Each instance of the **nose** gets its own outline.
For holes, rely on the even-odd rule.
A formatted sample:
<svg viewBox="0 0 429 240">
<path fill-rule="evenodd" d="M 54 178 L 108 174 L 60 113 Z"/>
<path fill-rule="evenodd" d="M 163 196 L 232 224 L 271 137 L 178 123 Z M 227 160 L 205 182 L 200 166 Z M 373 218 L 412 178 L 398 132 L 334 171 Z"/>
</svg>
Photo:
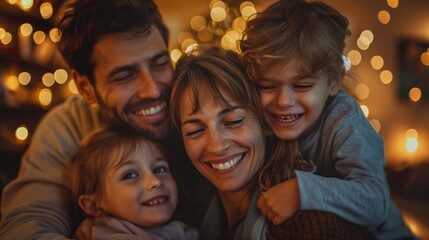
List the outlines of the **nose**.
<svg viewBox="0 0 429 240">
<path fill-rule="evenodd" d="M 209 130 L 209 133 L 208 138 L 209 138 L 207 150 L 211 153 L 217 154 L 221 154 L 223 153 L 229 148 L 230 144 L 227 134 L 222 131 L 218 129 L 211 129 L 213 130 Z"/>
<path fill-rule="evenodd" d="M 296 102 L 296 97 L 295 93 L 291 87 L 283 87 L 279 89 L 277 95 L 277 105 L 281 107 L 289 107 L 293 106 Z"/>
<path fill-rule="evenodd" d="M 160 97 L 162 93 L 162 91 L 158 82 L 154 79 L 150 70 L 143 68 L 139 77 L 138 82 L 137 89 L 138 87 L 138 96 L 143 99 L 148 98 L 155 99 Z"/>
<path fill-rule="evenodd" d="M 150 191 L 160 187 L 163 185 L 162 180 L 154 174 L 152 173 L 147 173 L 149 174 L 145 174 L 144 181 L 145 188 Z"/>
</svg>

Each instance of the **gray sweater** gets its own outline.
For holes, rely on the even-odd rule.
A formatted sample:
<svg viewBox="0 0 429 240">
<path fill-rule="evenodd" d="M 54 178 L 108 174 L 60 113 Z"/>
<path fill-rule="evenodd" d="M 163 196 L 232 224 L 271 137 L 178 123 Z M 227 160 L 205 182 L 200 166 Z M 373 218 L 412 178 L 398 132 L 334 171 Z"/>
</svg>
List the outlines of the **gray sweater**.
<svg viewBox="0 0 429 240">
<path fill-rule="evenodd" d="M 385 174 L 385 160 L 383 139 L 374 129 L 364 116 L 358 103 L 351 97 L 341 90 L 335 97 L 329 98 L 320 118 L 310 131 L 300 137 L 300 148 L 304 158 L 313 161 L 316 166 L 316 173 L 295 171 L 299 187 L 301 202 L 301 210 L 318 210 L 331 212 L 350 222 L 367 227 L 379 239 L 398 239 L 413 236 L 408 227 L 404 224 L 401 213 L 390 198 L 389 188 Z"/>
</svg>

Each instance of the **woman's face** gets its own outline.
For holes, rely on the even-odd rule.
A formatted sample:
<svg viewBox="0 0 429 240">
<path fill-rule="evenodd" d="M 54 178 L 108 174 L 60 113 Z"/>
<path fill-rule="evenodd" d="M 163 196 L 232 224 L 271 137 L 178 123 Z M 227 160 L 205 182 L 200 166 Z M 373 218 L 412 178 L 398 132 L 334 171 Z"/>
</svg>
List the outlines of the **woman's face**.
<svg viewBox="0 0 429 240">
<path fill-rule="evenodd" d="M 264 137 L 262 129 L 256 117 L 250 112 L 245 109 L 231 96 L 223 91 L 225 99 L 231 104 L 232 108 L 223 107 L 215 101 L 212 95 L 206 87 L 200 85 L 199 96 L 200 109 L 193 114 L 193 103 L 194 103 L 192 90 L 188 87 L 180 97 L 180 120 L 182 135 L 187 153 L 193 164 L 201 174 L 207 178 L 221 192 L 234 192 L 243 190 L 261 167 L 264 159 Z"/>
</svg>

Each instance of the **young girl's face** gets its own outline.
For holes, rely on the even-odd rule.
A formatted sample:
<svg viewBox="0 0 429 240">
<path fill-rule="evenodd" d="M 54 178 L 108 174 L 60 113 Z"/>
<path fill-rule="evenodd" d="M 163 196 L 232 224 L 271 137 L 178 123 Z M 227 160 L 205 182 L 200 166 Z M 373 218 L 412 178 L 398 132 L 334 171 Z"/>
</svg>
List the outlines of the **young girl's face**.
<svg viewBox="0 0 429 240">
<path fill-rule="evenodd" d="M 126 159 L 121 159 L 120 163 L 108 170 L 106 176 L 105 194 L 100 206 L 106 212 L 115 217 L 124 219 L 142 227 L 153 227 L 161 225 L 170 220 L 177 205 L 177 188 L 172 176 L 166 159 L 155 144 L 146 141 L 141 143 L 141 148 L 138 149 Z"/>
<path fill-rule="evenodd" d="M 273 130 L 277 137 L 284 140 L 289 140 L 296 139 L 313 126 L 320 116 L 324 107 L 328 97 L 337 94 L 338 88 L 331 85 L 326 78 L 319 78 L 312 76 L 303 76 L 298 73 L 298 64 L 296 60 L 286 61 L 286 60 L 275 63 L 265 70 L 257 83 L 261 103 L 264 110 L 264 117 Z"/>
<path fill-rule="evenodd" d="M 212 95 L 207 88 L 200 86 L 199 91 L 200 98 L 199 99 L 200 109 L 196 112 L 193 111 L 193 104 L 194 104 L 192 91 L 188 88 L 180 98 L 181 119 L 180 119 L 182 135 L 187 153 L 190 159 L 199 172 L 211 182 L 221 192 L 228 193 L 242 191 L 256 174 L 263 162 L 264 158 L 264 137 L 263 132 L 259 123 L 255 116 L 241 106 L 230 95 L 224 95 L 226 100 L 232 105 L 232 108 L 225 107 L 216 102 Z"/>
</svg>

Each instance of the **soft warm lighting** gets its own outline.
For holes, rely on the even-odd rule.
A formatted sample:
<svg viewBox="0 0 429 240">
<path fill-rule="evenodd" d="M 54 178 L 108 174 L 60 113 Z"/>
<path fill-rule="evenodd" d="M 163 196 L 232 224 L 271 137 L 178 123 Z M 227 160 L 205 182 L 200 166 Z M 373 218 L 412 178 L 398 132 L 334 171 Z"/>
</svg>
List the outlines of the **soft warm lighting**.
<svg viewBox="0 0 429 240">
<path fill-rule="evenodd" d="M 182 43 L 181 45 L 183 52 L 187 52 L 188 54 L 189 50 L 189 46 L 197 44 L 197 41 L 195 39 L 189 38 L 190 39 L 185 39 Z"/>
<path fill-rule="evenodd" d="M 31 75 L 27 72 L 21 72 L 18 76 L 18 80 L 21 85 L 27 85 L 31 80 Z"/>
<path fill-rule="evenodd" d="M 40 12 L 41 16 L 45 19 L 49 19 L 53 14 L 53 9 L 52 4 L 48 2 L 43 2 L 45 3 L 42 3 L 39 10 L 40 10 Z"/>
<path fill-rule="evenodd" d="M 365 105 L 360 105 L 362 111 L 366 118 L 367 116 L 368 118 L 369 112 L 369 108 Z"/>
<path fill-rule="evenodd" d="M 0 39 L 3 38 L 4 34 L 5 36 L 6 30 L 5 29 L 0 27 Z"/>
<path fill-rule="evenodd" d="M 227 14 L 225 9 L 220 7 L 215 7 L 211 9 L 210 14 L 212 20 L 216 22 L 220 22 L 224 20 L 225 19 Z"/>
<path fill-rule="evenodd" d="M 423 52 L 420 57 L 420 59 L 423 65 L 424 64 L 425 66 L 429 66 L 429 52 Z"/>
<path fill-rule="evenodd" d="M 173 62 L 177 62 L 182 55 L 182 51 L 181 51 L 178 49 L 173 49 L 170 54 L 170 56 Z"/>
<path fill-rule="evenodd" d="M 389 11 L 383 10 L 378 13 L 378 20 L 383 24 L 388 24 L 390 21 L 390 13 L 388 12 Z"/>
<path fill-rule="evenodd" d="M 32 25 L 28 23 L 25 23 L 20 26 L 20 33 L 24 36 L 30 36 L 32 34 L 33 30 L 33 29 Z"/>
<path fill-rule="evenodd" d="M 15 137 L 19 140 L 23 141 L 27 139 L 28 137 L 28 131 L 27 127 L 23 125 L 24 126 L 20 126 L 16 129 L 15 133 Z"/>
<path fill-rule="evenodd" d="M 184 31 L 180 33 L 179 34 L 177 38 L 179 44 L 183 44 L 181 43 L 183 42 L 187 39 L 192 39 L 193 37 L 192 33 L 191 33 L 187 31 Z"/>
<path fill-rule="evenodd" d="M 352 50 L 348 52 L 347 56 L 350 61 L 351 64 L 354 65 L 358 65 L 361 61 L 362 57 L 359 51 L 355 50 Z"/>
<path fill-rule="evenodd" d="M 412 153 L 416 152 L 416 151 L 418 147 L 418 142 L 416 138 L 410 138 L 406 140 L 406 148 L 407 152 Z"/>
<path fill-rule="evenodd" d="M 9 32 L 5 32 L 3 35 L 2 39 L 1 37 L 1 41 L 4 45 L 8 45 L 12 40 L 13 39 L 11 34 Z"/>
<path fill-rule="evenodd" d="M 193 17 L 192 16 L 190 23 L 191 28 L 195 31 L 199 31 L 203 30 L 206 26 L 207 24 L 206 19 L 202 16 L 198 15 Z"/>
<path fill-rule="evenodd" d="M 42 77 L 42 83 L 47 87 L 51 87 L 55 82 L 54 74 L 50 73 L 45 73 Z"/>
<path fill-rule="evenodd" d="M 194 51 L 199 49 L 199 47 L 198 43 L 194 42 L 196 43 L 191 44 L 185 49 L 185 53 L 190 53 Z"/>
<path fill-rule="evenodd" d="M 45 33 L 42 31 L 36 31 L 33 35 L 33 39 L 36 44 L 41 44 L 45 41 L 46 37 Z"/>
<path fill-rule="evenodd" d="M 370 42 L 368 38 L 364 36 L 360 36 L 357 40 L 357 43 L 356 43 L 358 47 L 362 50 L 367 50 L 369 48 L 370 44 Z"/>
<path fill-rule="evenodd" d="M 55 43 L 60 41 L 61 36 L 58 28 L 55 28 L 51 29 L 49 33 L 49 38 L 50 36 L 51 41 Z"/>
<path fill-rule="evenodd" d="M 198 32 L 198 34 L 197 34 L 199 39 L 203 42 L 208 42 L 212 40 L 213 38 L 213 32 L 208 29 L 209 28 L 204 28 L 203 30 Z"/>
<path fill-rule="evenodd" d="M 372 126 L 375 130 L 377 132 L 379 132 L 381 129 L 381 125 L 379 121 L 375 119 L 372 119 L 369 121 Z"/>
<path fill-rule="evenodd" d="M 399 0 L 387 0 L 387 4 L 392 8 L 397 8 L 399 4 Z"/>
<path fill-rule="evenodd" d="M 383 84 L 388 84 L 392 82 L 393 78 L 393 75 L 391 71 L 387 70 L 383 70 L 380 74 L 380 78 L 381 82 L 385 83 Z"/>
<path fill-rule="evenodd" d="M 19 82 L 17 76 L 13 75 L 11 75 L 7 77 L 5 81 L 5 87 L 13 91 L 17 90 L 19 87 Z"/>
<path fill-rule="evenodd" d="M 66 82 L 68 78 L 68 74 L 66 70 L 62 69 L 57 69 L 54 73 L 54 77 L 55 81 L 59 84 L 62 84 Z"/>
<path fill-rule="evenodd" d="M 363 30 L 365 31 L 362 31 L 360 35 L 361 37 L 365 37 L 369 42 L 370 45 L 373 42 L 374 38 L 374 33 L 373 35 L 372 31 L 368 30 Z"/>
<path fill-rule="evenodd" d="M 240 8 L 241 16 L 242 14 L 243 18 L 247 19 L 252 16 L 256 14 L 256 10 L 254 6 L 252 5 L 254 4 L 248 5 L 247 6 L 242 4 Z"/>
<path fill-rule="evenodd" d="M 371 65 L 374 69 L 378 70 L 382 68 L 384 65 L 384 61 L 382 57 L 377 55 L 371 58 Z"/>
<path fill-rule="evenodd" d="M 33 0 L 21 0 L 21 7 L 25 10 L 30 9 L 33 5 L 34 4 Z"/>
<path fill-rule="evenodd" d="M 246 26 L 246 20 L 242 17 L 237 17 L 233 22 L 233 24 L 232 25 L 234 30 L 238 32 L 243 32 Z"/>
<path fill-rule="evenodd" d="M 223 36 L 221 40 L 221 44 L 224 49 L 233 50 L 237 52 L 238 50 L 238 46 L 237 42 L 242 36 L 241 34 L 234 30 L 230 30 Z"/>
<path fill-rule="evenodd" d="M 52 93 L 50 89 L 44 88 L 46 89 L 42 89 L 39 93 L 39 101 L 41 105 L 46 106 L 50 104 L 52 100 Z"/>
<path fill-rule="evenodd" d="M 422 94 L 420 89 L 416 87 L 412 88 L 409 92 L 409 97 L 412 101 L 416 102 L 420 100 Z"/>
<path fill-rule="evenodd" d="M 367 85 L 363 84 L 358 84 L 355 88 L 355 93 L 358 98 L 362 100 L 366 99 L 369 95 L 369 89 Z"/>
<path fill-rule="evenodd" d="M 76 85 L 76 83 L 74 79 L 72 79 L 68 82 L 67 86 L 69 90 L 72 94 L 77 94 L 75 95 L 79 94 L 78 89 Z"/>
<path fill-rule="evenodd" d="M 418 132 L 414 129 L 408 129 L 405 134 L 405 137 L 406 139 L 411 138 L 416 138 L 417 140 L 418 136 Z"/>
</svg>

